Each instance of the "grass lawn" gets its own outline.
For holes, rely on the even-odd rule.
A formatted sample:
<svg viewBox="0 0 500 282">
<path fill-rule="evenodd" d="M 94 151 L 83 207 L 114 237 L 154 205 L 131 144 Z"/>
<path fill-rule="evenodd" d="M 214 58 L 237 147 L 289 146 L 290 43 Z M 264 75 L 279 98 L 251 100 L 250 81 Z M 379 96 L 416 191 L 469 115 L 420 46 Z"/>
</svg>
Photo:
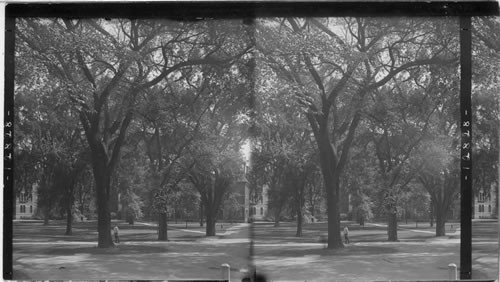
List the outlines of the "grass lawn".
<svg viewBox="0 0 500 282">
<path fill-rule="evenodd" d="M 420 223 L 415 229 L 415 223 L 401 224 L 398 232 L 399 242 L 388 242 L 385 223 L 367 224 L 363 227 L 345 222 L 342 226 L 349 224 L 351 244 L 346 245 L 344 249 L 334 250 L 326 249 L 319 237 L 327 234 L 327 226 L 325 222 L 304 224 L 302 237 L 295 237 L 296 224 L 286 222 L 275 228 L 272 223 L 255 223 L 254 228 L 254 259 L 258 272 L 267 274 L 268 278 L 279 280 L 321 280 L 325 281 L 336 280 L 429 280 L 448 279 L 448 264 L 453 263 L 460 266 L 460 242 L 459 223 L 450 223 L 446 225 L 447 236 L 435 237 L 434 229 L 424 223 Z M 473 222 L 473 278 L 479 279 L 498 278 L 498 226 L 496 222 L 481 222 Z"/>
<path fill-rule="evenodd" d="M 43 226 L 42 222 L 14 222 L 13 252 L 14 279 L 49 280 L 155 280 L 178 279 L 221 279 L 221 264 L 228 262 L 231 266 L 231 277 L 242 280 L 248 267 L 249 243 L 248 226 L 243 224 L 224 224 L 223 229 L 218 223 L 217 236 L 208 238 L 204 234 L 205 230 L 197 223 L 187 224 L 169 224 L 169 242 L 157 242 L 156 225 L 146 223 L 138 223 L 131 225 L 121 222 L 115 222 L 120 228 L 120 244 L 113 248 L 103 249 L 97 248 L 96 222 L 79 222 L 74 224 L 73 235 L 69 236 L 64 235 L 65 226 L 63 221 L 54 221 L 48 226 Z"/>
<path fill-rule="evenodd" d="M 169 242 L 157 242 L 156 224 L 139 222 L 131 226 L 123 222 L 112 222 L 119 225 L 121 243 L 114 248 L 104 249 L 97 248 L 96 221 L 74 223 L 73 236 L 64 236 L 65 226 L 63 221 L 54 221 L 48 226 L 43 226 L 42 222 L 14 222 L 14 279 L 63 280 L 118 280 L 221 279 L 220 265 L 228 262 L 231 266 L 231 277 L 238 281 L 245 276 L 249 261 L 250 235 L 253 240 L 253 261 L 259 273 L 265 274 L 268 278 L 280 280 L 356 280 L 435 280 L 448 278 L 448 263 L 460 264 L 460 233 L 457 229 L 458 223 L 447 224 L 447 236 L 436 238 L 433 229 L 422 222 L 415 229 L 415 223 L 401 224 L 398 233 L 400 242 L 388 242 L 385 223 L 367 223 L 363 228 L 353 223 L 349 224 L 351 244 L 340 250 L 327 250 L 319 238 L 327 233 L 327 226 L 325 222 L 305 224 L 302 237 L 295 237 L 295 223 L 283 222 L 280 227 L 274 227 L 272 223 L 258 222 L 253 225 L 251 233 L 247 224 L 217 223 L 217 236 L 208 238 L 204 235 L 205 229 L 197 223 L 189 223 L 186 229 L 186 222 L 169 223 Z M 475 221 L 473 225 L 473 279 L 497 278 L 498 274 L 498 224 L 491 221 Z"/>
</svg>

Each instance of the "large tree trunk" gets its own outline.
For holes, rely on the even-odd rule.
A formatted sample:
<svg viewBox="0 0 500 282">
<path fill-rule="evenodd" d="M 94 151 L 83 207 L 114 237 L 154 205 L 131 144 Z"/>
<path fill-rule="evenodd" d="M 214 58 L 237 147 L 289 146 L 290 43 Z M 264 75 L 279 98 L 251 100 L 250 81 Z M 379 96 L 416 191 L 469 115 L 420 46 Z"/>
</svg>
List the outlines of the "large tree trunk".
<svg viewBox="0 0 500 282">
<path fill-rule="evenodd" d="M 281 208 L 275 208 L 274 211 L 274 227 L 279 227 L 280 225 Z"/>
<path fill-rule="evenodd" d="M 206 211 L 206 236 L 215 236 L 216 234 L 216 215 L 212 208 L 208 208 L 204 211 Z"/>
<path fill-rule="evenodd" d="M 133 211 L 129 208 L 126 208 L 124 213 L 127 221 L 129 225 L 133 225 L 135 220 L 135 216 Z"/>
<path fill-rule="evenodd" d="M 96 186 L 98 225 L 98 248 L 106 248 L 114 246 L 111 231 L 111 222 L 109 202 L 110 197 L 111 177 L 115 166 L 118 160 L 120 149 L 125 138 L 126 130 L 132 120 L 133 112 L 129 109 L 121 124 L 118 136 L 113 139 L 114 145 L 112 151 L 108 146 L 109 139 L 100 130 L 100 116 L 103 103 L 108 102 L 106 100 L 102 101 L 96 101 L 96 108 L 97 112 L 80 112 L 80 119 L 83 127 L 91 150 L 92 168 Z M 129 99 L 135 99 L 136 93 L 128 93 L 133 95 Z"/>
<path fill-rule="evenodd" d="M 203 227 L 204 223 L 204 206 L 203 201 L 200 201 L 200 207 L 199 211 L 200 219 L 200 227 Z"/>
<path fill-rule="evenodd" d="M 176 225 L 178 222 L 178 216 L 177 205 L 174 205 L 174 219 Z"/>
<path fill-rule="evenodd" d="M 302 236 L 303 222 L 303 214 L 304 198 L 304 194 L 305 184 L 307 180 L 307 170 L 306 170 L 302 172 L 302 173 L 300 181 L 297 182 L 298 187 L 297 194 L 296 202 L 297 208 L 296 206 L 297 226 L 296 234 L 297 238 Z"/>
<path fill-rule="evenodd" d="M 363 213 L 362 212 L 359 216 L 359 222 L 360 226 L 364 226 L 365 221 L 365 217 Z"/>
<path fill-rule="evenodd" d="M 315 211 L 314 213 L 315 208 L 314 205 L 311 205 L 310 214 L 311 214 L 311 218 L 314 223 L 315 220 Z"/>
<path fill-rule="evenodd" d="M 327 120 L 324 120 L 324 122 L 319 130 L 318 134 L 315 134 L 320 154 L 320 165 L 324 180 L 327 198 L 328 231 L 328 249 L 335 249 L 344 247 L 341 237 L 340 222 L 340 211 L 339 198 L 340 188 L 339 184 L 340 172 L 340 167 L 337 166 L 337 160 L 328 136 Z"/>
<path fill-rule="evenodd" d="M 214 177 L 208 178 L 203 175 L 200 176 L 192 175 L 190 177 L 192 182 L 198 191 L 201 195 L 201 199 L 203 203 L 204 211 L 206 218 L 206 236 L 216 236 L 216 229 L 215 224 L 221 207 L 222 201 L 226 192 L 228 188 L 231 183 L 228 179 L 221 178 L 220 175 Z"/>
<path fill-rule="evenodd" d="M 336 179 L 331 171 L 325 171 L 324 174 L 325 184 L 327 195 L 327 204 L 328 226 L 328 249 L 342 248 L 344 246 L 342 240 L 341 236 L 340 223 L 340 206 L 338 202 L 339 196 L 339 181 L 334 179 Z"/>
<path fill-rule="evenodd" d="M 70 201 L 68 201 L 66 209 L 66 215 L 67 219 L 66 224 L 66 230 L 65 235 L 72 235 L 72 218 L 73 220 L 72 211 L 72 202 Z"/>
<path fill-rule="evenodd" d="M 43 209 L 44 221 L 43 225 L 45 226 L 49 225 L 49 218 L 50 208 L 48 207 L 44 207 Z"/>
<path fill-rule="evenodd" d="M 334 187 L 327 190 L 327 197 L 328 230 L 328 248 L 331 249 L 341 248 L 344 246 L 342 240 L 341 236 L 340 223 L 340 209 L 338 203 L 338 183 L 333 185 Z"/>
<path fill-rule="evenodd" d="M 159 225 L 158 240 L 161 241 L 168 241 L 168 237 L 167 230 L 168 226 L 167 219 L 167 213 L 165 212 L 160 212 L 159 215 Z"/>
<path fill-rule="evenodd" d="M 430 227 L 433 227 L 434 225 L 434 224 L 435 208 L 433 203 L 431 200 L 430 207 Z"/>
<path fill-rule="evenodd" d="M 103 157 L 102 159 L 94 158 L 94 177 L 96 182 L 97 202 L 98 224 L 98 248 L 106 248 L 114 246 L 110 230 L 111 230 L 111 220 L 109 207 L 110 189 L 110 176 L 105 167 L 105 160 Z M 102 164 L 96 164 L 96 162 L 100 162 L 101 160 Z"/>
<path fill-rule="evenodd" d="M 445 236 L 446 234 L 445 230 L 446 216 L 446 211 L 447 209 L 438 208 L 434 211 L 436 211 L 436 237 L 441 236 Z"/>
<path fill-rule="evenodd" d="M 68 185 L 71 186 L 66 188 L 69 189 L 67 198 L 66 209 L 66 215 L 67 219 L 66 226 L 66 230 L 65 234 L 68 235 L 72 235 L 72 225 L 73 219 L 72 208 L 74 204 L 74 188 L 75 184 L 76 176 L 75 176 Z"/>
<path fill-rule="evenodd" d="M 395 212 L 390 212 L 388 215 L 388 224 L 387 228 L 388 236 L 388 241 L 398 241 L 397 229 L 398 225 L 397 218 L 397 213 Z"/>
<path fill-rule="evenodd" d="M 302 235 L 302 225 L 303 221 L 302 212 L 302 208 L 299 206 L 297 210 L 297 226 L 296 235 L 297 237 L 301 237 Z"/>
</svg>

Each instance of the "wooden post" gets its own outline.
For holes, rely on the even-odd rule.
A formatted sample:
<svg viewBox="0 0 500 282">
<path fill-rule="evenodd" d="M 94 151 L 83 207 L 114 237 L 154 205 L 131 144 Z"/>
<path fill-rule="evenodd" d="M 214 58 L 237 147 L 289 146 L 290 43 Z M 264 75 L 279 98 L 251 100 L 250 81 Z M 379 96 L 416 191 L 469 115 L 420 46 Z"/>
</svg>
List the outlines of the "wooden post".
<svg viewBox="0 0 500 282">
<path fill-rule="evenodd" d="M 228 264 L 222 264 L 221 266 L 221 270 L 222 280 L 230 281 L 230 265 Z"/>
<path fill-rule="evenodd" d="M 458 280 L 457 267 L 457 265 L 452 263 L 448 265 L 448 280 L 453 281 Z"/>
</svg>

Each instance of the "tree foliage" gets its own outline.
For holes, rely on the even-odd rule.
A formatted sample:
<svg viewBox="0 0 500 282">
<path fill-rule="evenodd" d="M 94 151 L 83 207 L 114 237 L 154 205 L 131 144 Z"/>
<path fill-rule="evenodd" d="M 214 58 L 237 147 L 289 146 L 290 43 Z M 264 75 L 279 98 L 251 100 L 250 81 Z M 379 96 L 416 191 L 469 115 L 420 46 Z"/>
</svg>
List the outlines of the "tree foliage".
<svg viewBox="0 0 500 282">
<path fill-rule="evenodd" d="M 87 144 L 91 153 L 91 163 L 96 186 L 98 215 L 99 247 L 107 247 L 113 245 L 109 231 L 110 227 L 109 198 L 111 187 L 111 180 L 117 166 L 121 150 L 127 137 L 127 132 L 136 114 L 136 109 L 140 99 L 154 88 L 162 88 L 168 85 L 167 80 L 185 80 L 186 84 L 196 84 L 200 79 L 200 70 L 197 66 L 212 66 L 219 69 L 232 64 L 250 49 L 247 38 L 240 35 L 246 31 L 244 25 L 221 21 L 181 22 L 162 20 L 122 19 L 87 19 L 81 20 L 24 18 L 19 20 L 16 26 L 16 39 L 21 50 L 20 56 L 33 59 L 46 76 L 63 95 L 61 101 L 75 111 L 86 137 Z"/>
<path fill-rule="evenodd" d="M 395 19 L 385 20 L 374 18 L 319 19 L 311 18 L 302 19 L 287 18 L 283 19 L 266 19 L 261 21 L 257 29 L 257 47 L 266 63 L 280 79 L 291 97 L 295 97 L 296 103 L 306 116 L 315 139 L 320 158 L 320 164 L 327 194 L 329 229 L 328 248 L 341 248 L 339 203 L 340 195 L 340 178 L 346 166 L 357 128 L 361 122 L 363 109 L 367 103 L 367 96 L 393 79 L 402 80 L 412 72 L 417 72 L 421 66 L 456 62 L 456 56 L 453 52 L 457 45 L 456 35 L 451 30 L 452 24 L 443 21 L 437 24 L 419 19 Z"/>
</svg>

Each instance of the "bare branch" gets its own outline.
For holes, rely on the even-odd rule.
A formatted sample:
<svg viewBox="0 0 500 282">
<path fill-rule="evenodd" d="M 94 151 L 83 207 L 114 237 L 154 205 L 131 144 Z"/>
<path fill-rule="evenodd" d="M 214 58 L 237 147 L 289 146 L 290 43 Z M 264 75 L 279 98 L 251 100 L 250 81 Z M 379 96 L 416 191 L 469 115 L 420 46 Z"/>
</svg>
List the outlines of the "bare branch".
<svg viewBox="0 0 500 282">
<path fill-rule="evenodd" d="M 87 66 L 80 52 L 78 51 L 76 51 L 77 60 L 79 64 L 79 65 L 88 81 L 91 83 L 95 90 L 96 86 L 95 80 Z"/>
<path fill-rule="evenodd" d="M 91 19 L 86 20 L 86 21 L 89 25 L 93 27 L 99 32 L 111 40 L 115 47 L 119 46 L 119 44 L 115 37 L 113 37 L 110 33 L 105 30 L 98 24 Z"/>
<path fill-rule="evenodd" d="M 318 87 L 321 91 L 322 96 L 325 96 L 325 90 L 321 78 L 316 70 L 313 65 L 309 57 L 305 53 L 304 56 L 305 62 L 312 76 Z"/>
<path fill-rule="evenodd" d="M 336 40 L 342 47 L 346 47 L 346 45 L 344 41 L 336 34 L 329 29 L 317 20 L 313 18 L 309 18 L 308 21 L 317 27 L 322 31 L 327 34 L 332 38 Z"/>
<path fill-rule="evenodd" d="M 402 65 L 394 69 L 388 73 L 385 77 L 378 81 L 372 84 L 367 87 L 367 91 L 369 91 L 377 88 L 385 84 L 386 83 L 396 75 L 401 72 L 408 69 L 416 66 L 427 65 L 437 64 L 444 65 L 456 63 L 459 62 L 457 58 L 448 60 L 439 58 L 429 58 L 431 59 L 414 60 L 416 61 L 409 62 Z"/>
</svg>

